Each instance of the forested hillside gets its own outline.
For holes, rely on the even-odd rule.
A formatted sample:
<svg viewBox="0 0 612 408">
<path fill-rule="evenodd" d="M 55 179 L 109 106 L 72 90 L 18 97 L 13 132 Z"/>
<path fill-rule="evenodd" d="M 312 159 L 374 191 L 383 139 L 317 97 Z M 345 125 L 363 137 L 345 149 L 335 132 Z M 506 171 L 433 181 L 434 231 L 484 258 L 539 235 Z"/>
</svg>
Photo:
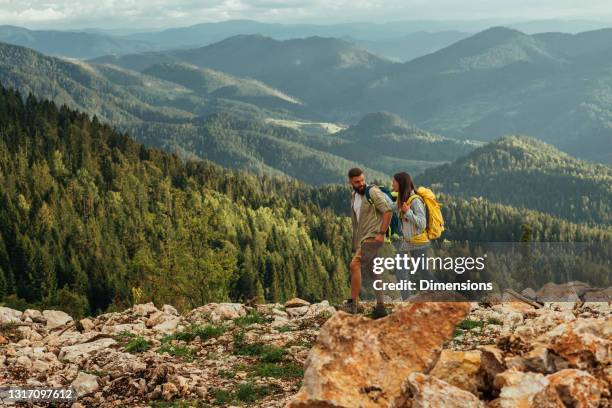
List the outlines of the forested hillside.
<svg viewBox="0 0 612 408">
<path fill-rule="evenodd" d="M 183 162 L 176 156 L 145 148 L 125 135 L 83 114 L 31 97 L 24 103 L 16 92 L 2 89 L 0 100 L 0 201 L 0 298 L 17 296 L 27 302 L 74 308 L 76 313 L 105 310 L 109 307 L 123 307 L 137 296 L 190 307 L 214 300 L 247 299 L 258 295 L 268 300 L 286 299 L 296 295 L 306 298 L 341 298 L 346 288 L 346 260 L 350 251 L 348 220 L 310 203 L 308 188 L 297 182 L 279 180 L 222 169 L 207 162 Z"/>
<path fill-rule="evenodd" d="M 316 139 L 311 137 L 306 143 L 321 150 L 327 151 L 336 155 L 358 161 L 372 168 L 390 175 L 400 171 L 406 171 L 412 174 L 419 174 L 424 170 L 456 159 L 470 152 L 482 144 L 481 142 L 463 141 L 439 136 L 407 124 L 399 116 L 386 112 L 377 112 L 365 115 L 357 124 L 334 134 L 330 137 Z"/>
<path fill-rule="evenodd" d="M 177 156 L 146 147 L 88 115 L 30 97 L 25 100 L 16 91 L 0 88 L 0 300 L 11 306 L 60 307 L 76 315 L 124 307 L 135 301 L 154 300 L 157 304 L 169 301 L 181 307 L 192 307 L 211 301 L 261 299 L 273 302 L 296 296 L 313 300 L 341 300 L 348 289 L 347 265 L 351 255 L 350 222 L 346 216 L 349 206 L 349 189 L 339 184 L 316 188 L 291 180 L 224 169 L 208 162 L 182 160 Z M 443 196 L 442 201 L 448 228 L 446 239 L 480 241 L 519 241 L 526 222 L 535 241 L 611 241 L 611 230 L 575 224 L 537 212 L 520 210 L 479 199 L 466 200 Z"/>
<path fill-rule="evenodd" d="M 576 222 L 608 225 L 612 225 L 612 169 L 608 166 L 589 163 L 579 160 L 559 151 L 554 147 L 529 137 L 517 136 L 509 136 L 484 146 L 452 163 L 426 170 L 419 178 L 424 184 L 431 185 L 435 189 L 460 197 L 483 197 L 494 202 L 504 203 L 512 206 L 529 208 L 551 214 Z"/>
</svg>

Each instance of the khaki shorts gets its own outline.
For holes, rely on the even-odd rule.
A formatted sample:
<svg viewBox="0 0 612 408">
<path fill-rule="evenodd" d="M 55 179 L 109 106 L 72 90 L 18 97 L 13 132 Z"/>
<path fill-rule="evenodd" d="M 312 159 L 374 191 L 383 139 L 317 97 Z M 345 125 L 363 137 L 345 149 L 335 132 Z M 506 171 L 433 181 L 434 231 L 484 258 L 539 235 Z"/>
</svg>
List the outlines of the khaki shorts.
<svg viewBox="0 0 612 408">
<path fill-rule="evenodd" d="M 356 264 L 360 266 L 361 271 L 362 275 L 366 273 L 373 276 L 373 263 L 374 259 L 378 256 L 379 251 L 384 243 L 377 242 L 373 239 L 368 239 L 361 244 L 360 248 L 357 249 L 351 261 L 351 264 Z"/>
</svg>

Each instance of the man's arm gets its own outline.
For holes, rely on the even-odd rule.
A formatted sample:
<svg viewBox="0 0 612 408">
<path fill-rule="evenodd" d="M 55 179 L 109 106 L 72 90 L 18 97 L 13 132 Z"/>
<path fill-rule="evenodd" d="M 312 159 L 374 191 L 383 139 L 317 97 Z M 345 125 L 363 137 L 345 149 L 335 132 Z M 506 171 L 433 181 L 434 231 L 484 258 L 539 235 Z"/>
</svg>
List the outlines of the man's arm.
<svg viewBox="0 0 612 408">
<path fill-rule="evenodd" d="M 380 242 L 383 242 L 387 230 L 391 221 L 392 215 L 393 210 L 387 199 L 384 196 L 385 193 L 374 187 L 371 191 L 371 195 L 373 199 L 374 204 L 377 210 L 383 214 L 381 223 L 376 240 Z"/>
<path fill-rule="evenodd" d="M 379 233 L 385 234 L 388 228 L 391 221 L 392 215 L 392 211 L 389 211 L 384 213 L 379 231 Z"/>
</svg>

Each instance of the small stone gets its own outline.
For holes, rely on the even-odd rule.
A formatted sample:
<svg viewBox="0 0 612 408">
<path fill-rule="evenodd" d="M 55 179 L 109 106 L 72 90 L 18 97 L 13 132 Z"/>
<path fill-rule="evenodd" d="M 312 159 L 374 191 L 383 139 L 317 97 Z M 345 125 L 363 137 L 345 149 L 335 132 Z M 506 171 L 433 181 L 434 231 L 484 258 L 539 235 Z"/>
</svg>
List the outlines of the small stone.
<svg viewBox="0 0 612 408">
<path fill-rule="evenodd" d="M 170 305 L 165 304 L 162 308 L 162 311 L 168 314 L 178 316 L 179 314 L 177 310 L 177 309 Z"/>
<path fill-rule="evenodd" d="M 479 401 L 477 397 L 469 392 L 456 387 L 434 377 L 415 372 L 410 374 L 402 388 L 403 393 L 398 402 L 411 401 L 410 407 L 415 408 L 437 408 L 441 407 L 448 408 L 485 408 L 484 402 Z M 397 403 L 392 406 L 404 406 Z"/>
<path fill-rule="evenodd" d="M 289 316 L 292 317 L 297 317 L 305 315 L 309 310 L 309 306 L 300 306 L 302 307 L 297 307 L 287 308 L 286 310 Z"/>
<path fill-rule="evenodd" d="M 28 317 L 33 322 L 41 323 L 45 323 L 46 321 L 45 317 L 43 315 L 39 310 L 31 309 L 27 309 L 23 312 L 22 319 L 25 321 Z"/>
<path fill-rule="evenodd" d="M 176 385 L 172 383 L 169 382 L 162 385 L 162 398 L 167 401 L 168 401 L 174 397 L 178 394 L 178 389 Z"/>
<path fill-rule="evenodd" d="M 89 332 L 94 330 L 95 329 L 95 325 L 93 321 L 89 318 L 83 318 L 85 319 L 81 319 L 79 323 L 80 323 L 83 328 L 84 332 Z"/>
<path fill-rule="evenodd" d="M 31 368 L 32 366 L 32 362 L 30 358 L 27 356 L 24 355 L 17 357 L 16 362 L 17 365 L 27 368 Z"/>
<path fill-rule="evenodd" d="M 158 311 L 153 302 L 150 302 L 142 304 L 137 304 L 132 307 L 132 312 L 137 315 L 145 317 L 150 315 Z"/>
<path fill-rule="evenodd" d="M 297 307 L 310 306 L 310 303 L 302 299 L 298 298 L 294 298 L 289 300 L 284 304 L 285 308 L 293 308 Z"/>
<path fill-rule="evenodd" d="M 71 385 L 79 397 L 93 393 L 97 391 L 99 386 L 97 381 L 98 379 L 95 375 L 89 374 L 83 372 L 79 372 L 77 376 Z"/>
</svg>

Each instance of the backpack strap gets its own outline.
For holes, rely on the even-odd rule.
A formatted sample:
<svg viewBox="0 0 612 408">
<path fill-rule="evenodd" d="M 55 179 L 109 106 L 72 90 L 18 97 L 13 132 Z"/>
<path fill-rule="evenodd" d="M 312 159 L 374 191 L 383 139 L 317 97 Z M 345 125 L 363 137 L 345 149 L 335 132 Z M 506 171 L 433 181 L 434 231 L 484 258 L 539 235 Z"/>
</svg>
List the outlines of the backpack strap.
<svg viewBox="0 0 612 408">
<path fill-rule="evenodd" d="M 372 205 L 374 204 L 372 199 L 371 198 L 370 192 L 371 188 L 375 186 L 376 185 L 372 185 L 374 184 L 366 186 L 365 193 L 366 194 L 364 194 L 368 202 Z"/>
<path fill-rule="evenodd" d="M 413 201 L 418 198 L 420 199 L 420 196 L 416 193 L 412 195 L 408 198 L 407 203 L 408 204 L 410 205 L 412 202 Z"/>
</svg>

